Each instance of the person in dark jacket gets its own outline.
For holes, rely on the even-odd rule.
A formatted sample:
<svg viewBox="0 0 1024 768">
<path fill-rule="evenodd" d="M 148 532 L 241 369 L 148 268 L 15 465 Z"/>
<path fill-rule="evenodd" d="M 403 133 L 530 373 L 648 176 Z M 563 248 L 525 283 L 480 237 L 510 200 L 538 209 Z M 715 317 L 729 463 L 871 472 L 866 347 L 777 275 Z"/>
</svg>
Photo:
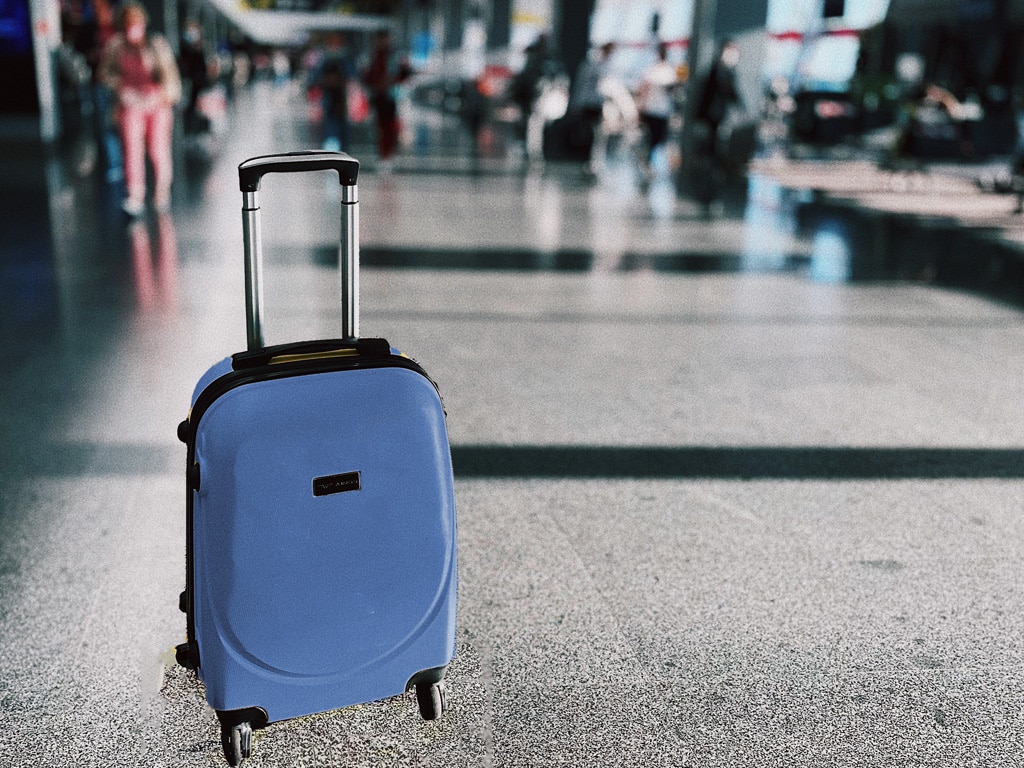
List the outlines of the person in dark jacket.
<svg viewBox="0 0 1024 768">
<path fill-rule="evenodd" d="M 575 141 L 586 146 L 587 161 L 584 170 L 585 175 L 591 178 L 595 176 L 599 166 L 603 163 L 606 139 L 601 130 L 607 87 L 606 79 L 611 77 L 611 59 L 616 49 L 615 42 L 608 41 L 598 48 L 595 56 L 590 56 L 583 61 L 578 69 L 571 96 L 569 107 L 581 117 L 579 127 L 583 129 L 582 134 Z"/>
<path fill-rule="evenodd" d="M 554 61 L 551 51 L 547 33 L 542 33 L 524 50 L 525 62 L 523 68 L 512 80 L 509 86 L 510 100 L 520 108 L 520 135 L 525 138 L 527 126 L 536 101 L 540 82 L 546 76 Z"/>
<path fill-rule="evenodd" d="M 182 82 L 188 84 L 187 98 L 183 114 L 184 129 L 188 133 L 202 133 L 209 129 L 209 123 L 199 115 L 197 107 L 200 94 L 212 84 L 210 61 L 202 39 L 201 29 L 197 21 L 189 20 L 186 24 L 182 34 L 178 63 Z"/>
<path fill-rule="evenodd" d="M 346 40 L 342 34 L 335 32 L 328 36 L 321 60 L 311 79 L 313 87 L 319 88 L 323 118 L 323 136 L 322 149 L 334 151 L 349 151 L 349 85 L 356 75 L 355 64 L 346 47 Z"/>
<path fill-rule="evenodd" d="M 703 84 L 700 92 L 695 115 L 696 119 L 705 126 L 707 133 L 707 151 L 711 158 L 719 158 L 722 151 L 720 129 L 733 106 L 743 107 L 736 82 L 736 67 L 739 61 L 739 47 L 732 41 L 728 40 L 722 43 L 717 57 Z"/>
</svg>

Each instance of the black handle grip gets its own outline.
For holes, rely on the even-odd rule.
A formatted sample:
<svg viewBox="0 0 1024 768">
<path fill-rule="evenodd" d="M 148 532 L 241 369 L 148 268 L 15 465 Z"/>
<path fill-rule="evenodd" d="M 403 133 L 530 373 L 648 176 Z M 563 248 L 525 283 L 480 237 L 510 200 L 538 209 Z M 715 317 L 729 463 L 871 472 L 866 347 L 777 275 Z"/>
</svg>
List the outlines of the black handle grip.
<svg viewBox="0 0 1024 768">
<path fill-rule="evenodd" d="M 247 160 L 241 163 L 238 168 L 240 188 L 242 192 L 258 192 L 263 175 L 270 173 L 289 173 L 328 170 L 337 170 L 339 177 L 339 181 L 342 186 L 351 186 L 356 185 L 359 167 L 359 161 L 342 152 L 333 152 L 312 150 L 256 157 Z"/>
</svg>

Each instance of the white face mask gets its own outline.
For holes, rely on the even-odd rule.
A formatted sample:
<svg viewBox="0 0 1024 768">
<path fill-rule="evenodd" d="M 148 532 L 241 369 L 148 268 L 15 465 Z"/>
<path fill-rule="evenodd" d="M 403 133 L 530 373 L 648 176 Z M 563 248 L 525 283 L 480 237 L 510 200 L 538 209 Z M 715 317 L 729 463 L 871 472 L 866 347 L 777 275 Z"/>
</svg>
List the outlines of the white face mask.
<svg viewBox="0 0 1024 768">
<path fill-rule="evenodd" d="M 141 43 L 145 37 L 146 28 L 144 24 L 135 23 L 126 27 L 125 32 L 126 39 L 131 43 L 136 45 Z"/>
</svg>

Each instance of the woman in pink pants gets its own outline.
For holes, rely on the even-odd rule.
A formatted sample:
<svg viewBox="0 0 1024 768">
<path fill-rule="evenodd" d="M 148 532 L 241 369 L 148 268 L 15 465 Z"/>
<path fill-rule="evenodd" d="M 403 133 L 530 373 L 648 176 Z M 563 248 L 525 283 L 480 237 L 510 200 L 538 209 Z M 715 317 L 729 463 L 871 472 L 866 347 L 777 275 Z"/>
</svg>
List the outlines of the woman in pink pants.
<svg viewBox="0 0 1024 768">
<path fill-rule="evenodd" d="M 170 194 L 173 171 L 171 141 L 174 117 L 173 108 L 181 96 L 180 77 L 172 50 L 164 37 L 156 34 L 147 34 L 147 14 L 141 5 L 131 2 L 122 7 L 118 15 L 119 31 L 105 47 L 100 66 L 100 78 L 115 92 L 117 99 L 116 113 L 122 139 L 127 196 L 122 208 L 131 216 L 138 216 L 144 211 L 146 194 L 146 154 L 152 163 L 155 186 L 152 203 L 157 210 L 167 210 L 170 205 Z"/>
</svg>

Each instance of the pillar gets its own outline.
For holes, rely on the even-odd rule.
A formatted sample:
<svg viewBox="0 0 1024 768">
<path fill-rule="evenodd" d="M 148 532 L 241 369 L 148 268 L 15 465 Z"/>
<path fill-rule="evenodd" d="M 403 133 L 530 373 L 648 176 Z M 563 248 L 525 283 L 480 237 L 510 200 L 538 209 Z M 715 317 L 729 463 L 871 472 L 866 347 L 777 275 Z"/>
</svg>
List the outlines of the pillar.
<svg viewBox="0 0 1024 768">
<path fill-rule="evenodd" d="M 490 7 L 490 16 L 488 24 L 488 50 L 502 50 L 508 47 L 510 39 L 512 12 L 512 0 L 492 0 Z"/>
<path fill-rule="evenodd" d="M 567 72 L 574 78 L 580 66 L 587 57 L 590 45 L 590 30 L 591 18 L 595 5 L 595 0 L 556 0 L 553 11 L 554 19 L 553 39 Z"/>
</svg>

